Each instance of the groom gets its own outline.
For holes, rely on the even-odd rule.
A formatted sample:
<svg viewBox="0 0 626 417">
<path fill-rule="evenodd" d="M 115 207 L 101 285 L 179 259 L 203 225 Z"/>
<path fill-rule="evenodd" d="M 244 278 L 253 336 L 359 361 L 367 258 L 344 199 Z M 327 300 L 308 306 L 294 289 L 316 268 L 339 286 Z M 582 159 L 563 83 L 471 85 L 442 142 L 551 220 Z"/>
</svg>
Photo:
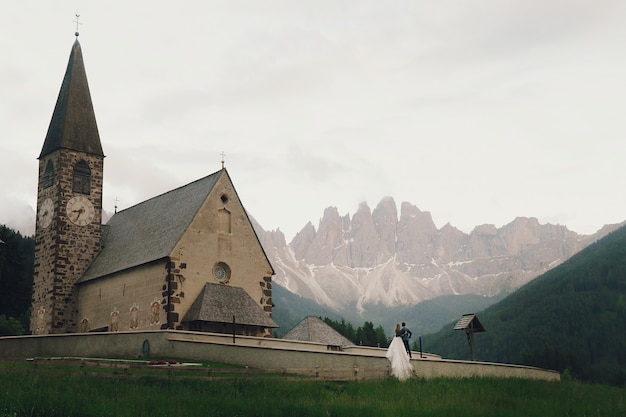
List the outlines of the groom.
<svg viewBox="0 0 626 417">
<path fill-rule="evenodd" d="M 410 358 L 412 358 L 411 351 L 409 345 L 409 340 L 412 336 L 412 332 L 406 327 L 406 323 L 402 321 L 402 327 L 397 335 L 401 337 L 407 353 L 408 354 Z"/>
</svg>

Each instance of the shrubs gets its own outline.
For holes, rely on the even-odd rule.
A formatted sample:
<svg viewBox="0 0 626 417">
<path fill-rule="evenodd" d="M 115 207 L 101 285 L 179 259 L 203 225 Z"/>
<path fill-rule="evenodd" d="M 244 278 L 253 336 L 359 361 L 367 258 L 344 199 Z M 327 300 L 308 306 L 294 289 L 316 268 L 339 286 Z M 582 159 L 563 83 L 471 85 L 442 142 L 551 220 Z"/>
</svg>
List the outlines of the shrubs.
<svg viewBox="0 0 626 417">
<path fill-rule="evenodd" d="M 24 330 L 20 321 L 12 317 L 7 317 L 3 314 L 0 314 L 0 336 L 18 336 L 23 334 Z"/>
</svg>

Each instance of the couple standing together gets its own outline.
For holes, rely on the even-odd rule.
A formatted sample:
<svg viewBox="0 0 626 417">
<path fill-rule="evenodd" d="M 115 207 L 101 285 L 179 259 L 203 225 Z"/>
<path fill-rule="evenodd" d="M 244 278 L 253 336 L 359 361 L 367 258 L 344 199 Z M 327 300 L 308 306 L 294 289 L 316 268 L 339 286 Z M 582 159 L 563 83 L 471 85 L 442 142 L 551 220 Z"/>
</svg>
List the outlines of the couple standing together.
<svg viewBox="0 0 626 417">
<path fill-rule="evenodd" d="M 402 380 L 410 377 L 413 373 L 413 367 L 410 362 L 411 354 L 409 343 L 412 333 L 406 326 L 406 325 L 403 321 L 402 326 L 397 323 L 394 336 L 389 346 L 386 356 L 391 361 L 391 371 L 392 375 Z"/>
</svg>

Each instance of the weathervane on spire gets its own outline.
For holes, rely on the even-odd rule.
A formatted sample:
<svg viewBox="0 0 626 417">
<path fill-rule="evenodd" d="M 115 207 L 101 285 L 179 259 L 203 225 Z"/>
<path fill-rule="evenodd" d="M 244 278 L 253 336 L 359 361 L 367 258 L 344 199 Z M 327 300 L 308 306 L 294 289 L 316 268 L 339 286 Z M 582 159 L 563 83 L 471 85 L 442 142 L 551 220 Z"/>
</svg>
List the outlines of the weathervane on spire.
<svg viewBox="0 0 626 417">
<path fill-rule="evenodd" d="M 222 159 L 221 158 L 222 170 L 224 167 L 225 162 L 224 158 L 225 160 L 224 156 L 225 158 L 225 153 L 222 151 L 220 155 L 221 155 Z"/>
<path fill-rule="evenodd" d="M 79 22 L 80 15 L 77 10 L 75 15 L 76 19 L 72 21 L 76 23 L 76 27 L 75 36 L 78 37 L 79 35 L 79 30 L 78 32 L 79 25 L 83 24 Z"/>
</svg>

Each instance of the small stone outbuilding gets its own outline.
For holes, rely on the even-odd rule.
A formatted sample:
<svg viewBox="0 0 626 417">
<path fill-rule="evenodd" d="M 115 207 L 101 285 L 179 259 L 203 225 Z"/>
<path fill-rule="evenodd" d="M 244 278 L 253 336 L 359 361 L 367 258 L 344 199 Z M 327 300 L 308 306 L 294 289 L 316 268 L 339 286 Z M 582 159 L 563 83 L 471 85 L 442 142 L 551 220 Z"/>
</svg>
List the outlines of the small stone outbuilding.
<svg viewBox="0 0 626 417">
<path fill-rule="evenodd" d="M 284 336 L 283 339 L 312 342 L 326 344 L 327 350 L 336 351 L 340 351 L 349 346 L 355 346 L 352 342 L 339 333 L 318 317 L 314 316 L 307 316 Z"/>
</svg>

